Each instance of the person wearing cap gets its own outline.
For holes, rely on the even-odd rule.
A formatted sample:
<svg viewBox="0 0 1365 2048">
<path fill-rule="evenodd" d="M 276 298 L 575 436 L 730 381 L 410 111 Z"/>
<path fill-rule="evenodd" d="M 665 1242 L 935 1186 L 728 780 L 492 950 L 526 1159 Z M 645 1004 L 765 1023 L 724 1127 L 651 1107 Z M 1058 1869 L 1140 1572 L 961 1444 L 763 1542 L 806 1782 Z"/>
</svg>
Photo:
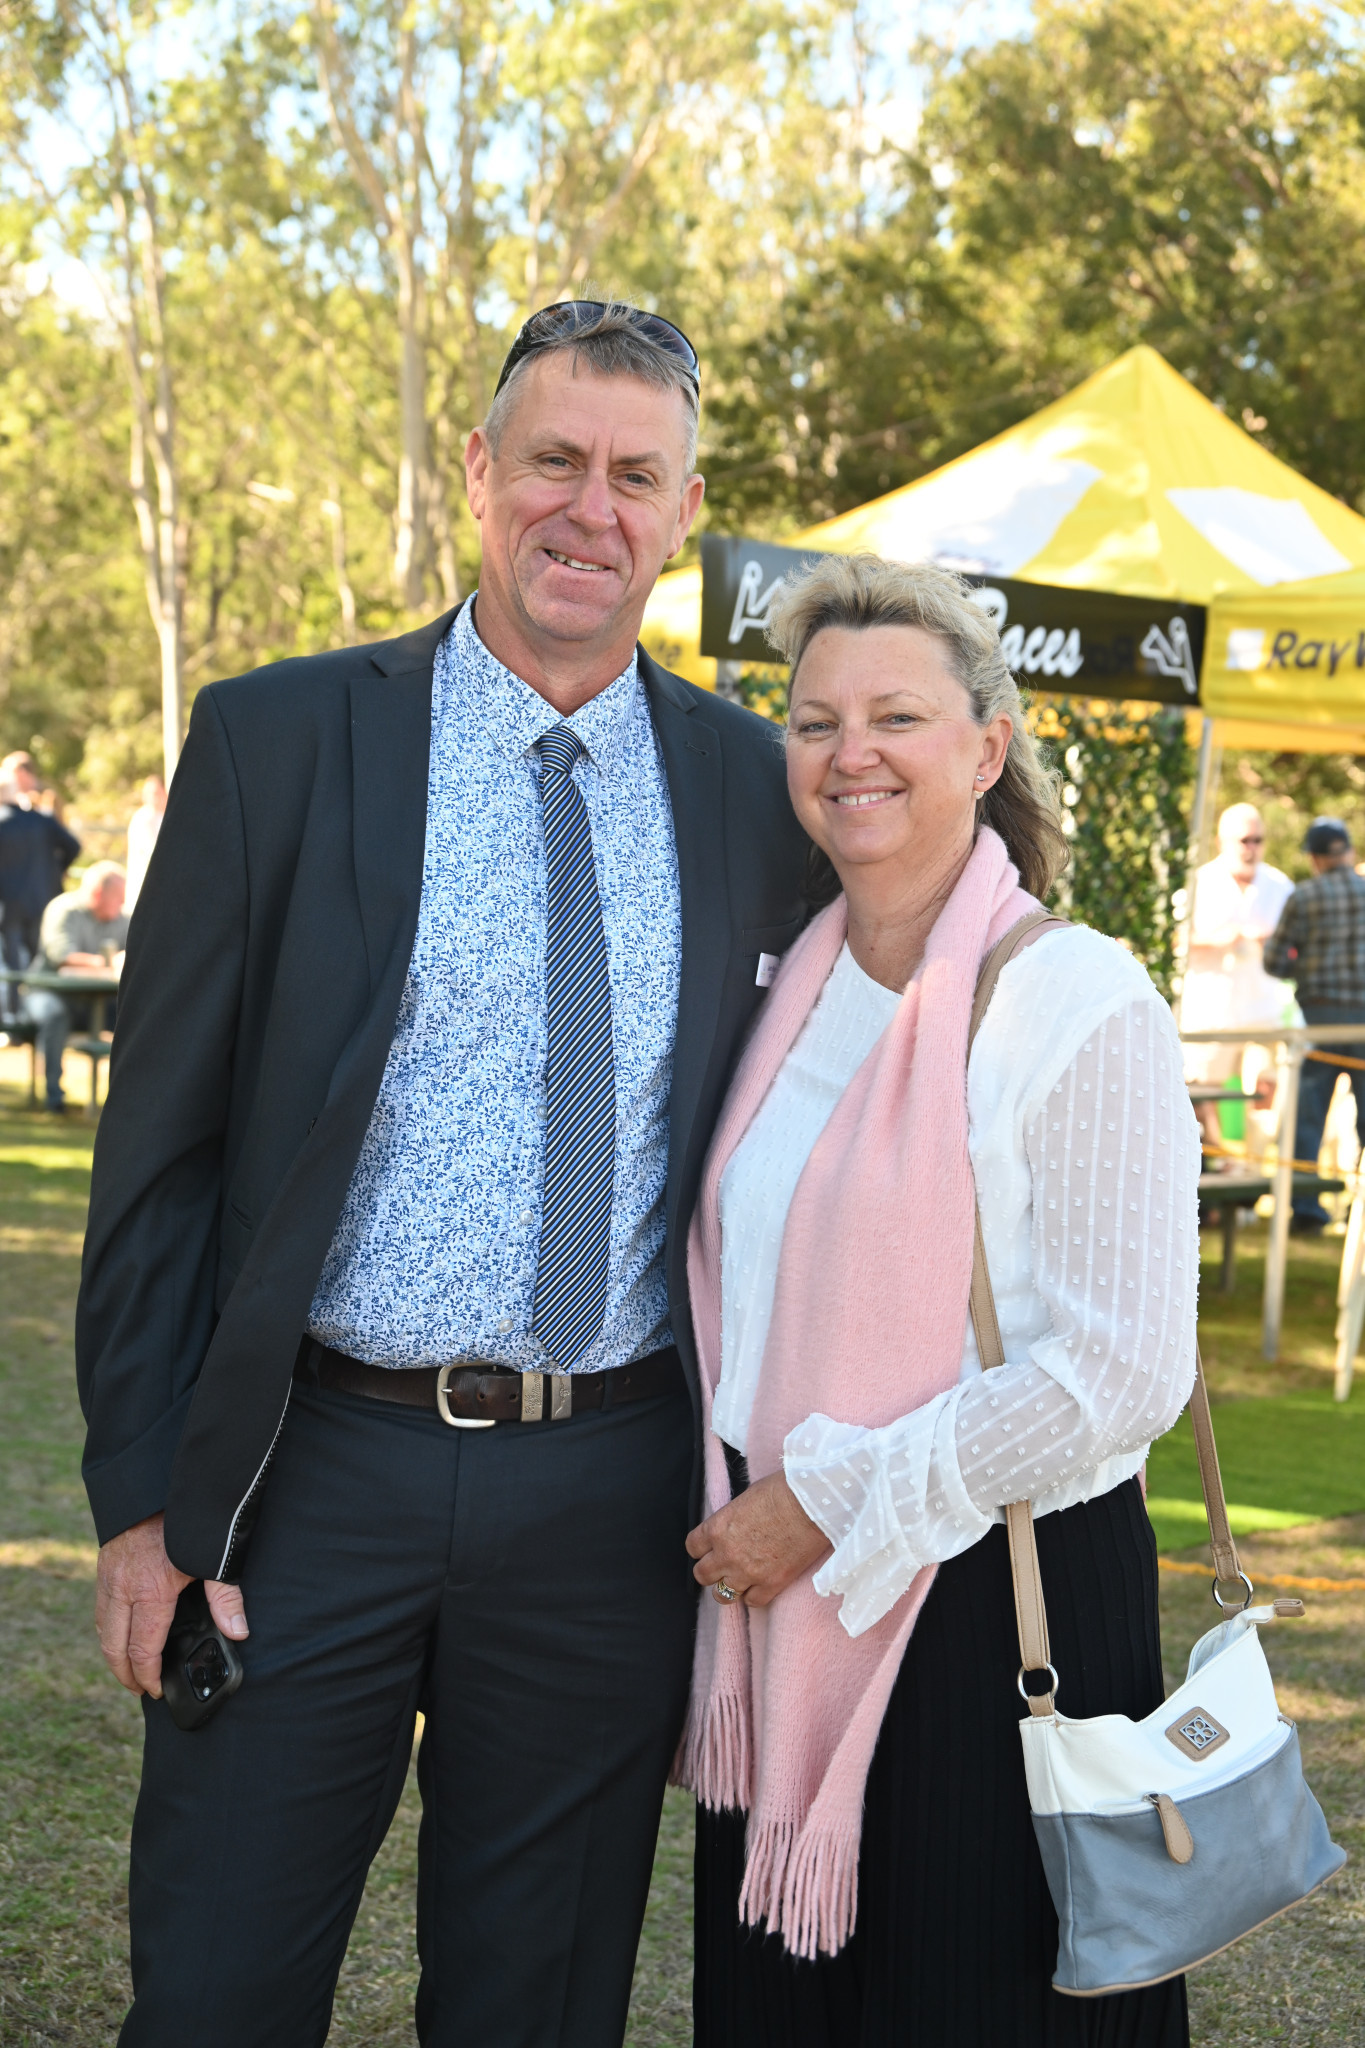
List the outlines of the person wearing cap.
<svg viewBox="0 0 1365 2048">
<path fill-rule="evenodd" d="M 121 2048 L 162 2048 L 189 2030 L 199 2048 L 319 2048 L 367 1872 L 403 1791 L 420 1713 L 417 2038 L 434 2048 L 608 2048 L 622 2039 L 663 1794 L 685 1713 L 697 1599 L 684 1540 L 699 1508 L 700 1408 L 684 1238 L 712 1128 L 739 1046 L 781 955 L 806 923 L 809 843 L 794 818 L 771 725 L 662 670 L 637 643 L 646 598 L 699 511 L 697 356 L 670 322 L 628 307 L 582 302 L 546 308 L 523 326 L 466 453 L 468 499 L 483 542 L 477 595 L 400 639 L 291 661 L 201 689 L 133 923 L 95 1170 L 77 1336 L 89 1496 L 101 1545 L 97 1618 L 107 1663 L 144 1704 L 145 1746 L 129 1881 L 134 1997 Z M 245 1681 L 203 1728 L 182 1732 L 162 1696 L 161 1655 L 177 1594 L 196 1577 L 245 1664 Z"/>
<path fill-rule="evenodd" d="M 1258 811 L 1248 802 L 1226 808 L 1218 820 L 1219 855 L 1195 871 L 1189 947 L 1181 995 L 1181 1031 L 1264 1027 L 1281 1022 L 1287 991 L 1264 970 L 1263 947 L 1294 887 L 1288 875 L 1264 862 L 1265 827 Z M 1245 1046 L 1238 1043 L 1217 1042 L 1185 1045 L 1185 1075 L 1190 1082 L 1221 1083 L 1242 1073 Z M 1199 1105 L 1208 1141 L 1221 1148 L 1222 1136 L 1216 1103 Z"/>
<path fill-rule="evenodd" d="M 1267 973 L 1293 980 L 1306 1025 L 1365 1024 L 1365 878 L 1356 873 L 1350 832 L 1342 819 L 1324 816 L 1314 819 L 1302 842 L 1315 874 L 1294 889 L 1263 952 Z M 1316 1057 L 1305 1060 L 1301 1073 L 1294 1155 L 1300 1162 L 1316 1162 L 1336 1082 L 1346 1072 L 1355 1095 L 1358 1133 L 1365 1144 L 1365 1070 Z M 1317 1196 L 1301 1194 L 1294 1198 L 1291 1228 L 1302 1233 L 1318 1233 L 1329 1219 Z M 1365 1053 L 1364 1046 L 1351 1049 L 1351 1057 Z"/>
</svg>

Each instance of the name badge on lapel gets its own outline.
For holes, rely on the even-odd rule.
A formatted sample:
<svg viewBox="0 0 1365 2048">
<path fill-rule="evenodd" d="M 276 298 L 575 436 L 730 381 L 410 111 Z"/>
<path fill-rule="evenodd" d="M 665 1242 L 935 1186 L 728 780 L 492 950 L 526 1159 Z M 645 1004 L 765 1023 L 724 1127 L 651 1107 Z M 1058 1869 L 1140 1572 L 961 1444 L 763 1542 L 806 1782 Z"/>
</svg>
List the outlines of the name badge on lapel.
<svg viewBox="0 0 1365 2048">
<path fill-rule="evenodd" d="M 775 979 L 780 962 L 779 956 L 764 952 L 759 954 L 755 982 L 756 987 L 769 988 Z"/>
</svg>

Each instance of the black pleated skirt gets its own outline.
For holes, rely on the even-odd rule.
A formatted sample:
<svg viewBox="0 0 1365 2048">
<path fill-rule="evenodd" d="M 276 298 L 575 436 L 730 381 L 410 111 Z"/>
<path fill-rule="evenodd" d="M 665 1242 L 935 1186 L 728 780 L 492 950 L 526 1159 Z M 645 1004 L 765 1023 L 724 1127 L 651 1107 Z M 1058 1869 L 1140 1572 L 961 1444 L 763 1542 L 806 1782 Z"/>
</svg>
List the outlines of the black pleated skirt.
<svg viewBox="0 0 1365 2048">
<path fill-rule="evenodd" d="M 1184 1978 L 1123 1995 L 1078 2000 L 1052 1991 L 1058 1929 L 1031 1823 L 1017 1722 L 1025 1710 L 1016 1688 L 1018 1645 L 1004 1527 L 997 1527 L 969 1551 L 940 1569 L 905 1654 L 868 1779 L 860 1866 L 858 1923 L 850 1944 L 836 1957 L 796 1962 L 774 1938 L 740 1927 L 736 1910 L 744 1856 L 744 1817 L 699 1811 L 696 1862 L 695 2048 L 1188 2048 Z M 1038 1520 L 1037 1535 L 1060 1704 L 1071 1716 L 1146 1715 L 1163 1702 L 1155 1542 L 1136 1479 L 1096 1500 Z"/>
</svg>

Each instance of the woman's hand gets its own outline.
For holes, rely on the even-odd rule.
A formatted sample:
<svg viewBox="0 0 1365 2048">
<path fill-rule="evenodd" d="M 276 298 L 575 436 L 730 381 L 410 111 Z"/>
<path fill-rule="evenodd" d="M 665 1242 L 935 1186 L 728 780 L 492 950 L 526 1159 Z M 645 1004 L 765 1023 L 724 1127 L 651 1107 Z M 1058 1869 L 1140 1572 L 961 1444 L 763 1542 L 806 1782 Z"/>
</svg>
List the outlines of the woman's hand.
<svg viewBox="0 0 1365 2048">
<path fill-rule="evenodd" d="M 692 1531 L 685 1540 L 688 1553 L 695 1559 L 694 1576 L 703 1587 L 713 1587 L 723 1580 L 749 1606 L 766 1606 L 781 1592 L 830 1553 L 832 1546 L 824 1534 L 805 1512 L 780 1470 L 758 1481 Z"/>
</svg>

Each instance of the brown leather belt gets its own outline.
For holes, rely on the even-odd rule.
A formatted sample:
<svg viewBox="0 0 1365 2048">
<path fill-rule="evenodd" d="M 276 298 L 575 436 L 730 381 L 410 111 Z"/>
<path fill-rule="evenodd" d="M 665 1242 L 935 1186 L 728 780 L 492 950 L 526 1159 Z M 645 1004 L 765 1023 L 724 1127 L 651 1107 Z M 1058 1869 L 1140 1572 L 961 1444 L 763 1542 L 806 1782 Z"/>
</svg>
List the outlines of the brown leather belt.
<svg viewBox="0 0 1365 2048">
<path fill-rule="evenodd" d="M 632 1363 L 602 1372 L 562 1374 L 534 1371 L 520 1373 L 481 1361 L 464 1361 L 440 1367 L 390 1368 L 363 1362 L 305 1337 L 295 1363 L 294 1377 L 302 1384 L 433 1411 L 452 1427 L 479 1428 L 502 1422 L 558 1421 L 588 1411 L 685 1391 L 685 1376 L 676 1347 L 670 1346 Z"/>
</svg>

